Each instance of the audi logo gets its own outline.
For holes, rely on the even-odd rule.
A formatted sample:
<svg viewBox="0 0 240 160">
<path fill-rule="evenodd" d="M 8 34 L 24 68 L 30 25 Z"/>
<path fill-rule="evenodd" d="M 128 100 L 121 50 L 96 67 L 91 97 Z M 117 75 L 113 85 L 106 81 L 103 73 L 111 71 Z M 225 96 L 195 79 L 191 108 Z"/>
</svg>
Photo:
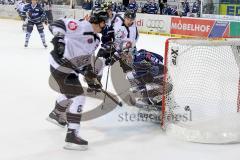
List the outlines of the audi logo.
<svg viewBox="0 0 240 160">
<path fill-rule="evenodd" d="M 150 28 L 155 28 L 159 30 L 160 30 L 164 29 L 165 25 L 165 24 L 163 20 L 157 20 L 149 19 L 146 24 L 147 27 Z"/>
</svg>

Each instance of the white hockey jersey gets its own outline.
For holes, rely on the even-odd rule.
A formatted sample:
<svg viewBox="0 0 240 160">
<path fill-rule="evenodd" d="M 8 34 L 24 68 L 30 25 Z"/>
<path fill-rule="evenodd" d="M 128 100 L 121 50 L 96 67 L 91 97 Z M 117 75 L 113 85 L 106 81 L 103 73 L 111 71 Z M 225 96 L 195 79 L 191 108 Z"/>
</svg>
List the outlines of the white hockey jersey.
<svg viewBox="0 0 240 160">
<path fill-rule="evenodd" d="M 16 7 L 15 7 L 17 11 L 22 12 L 24 12 L 24 6 L 28 3 L 26 3 L 21 0 L 16 2 Z"/>
<path fill-rule="evenodd" d="M 115 23 L 113 21 L 115 20 L 115 16 L 119 15 L 115 12 L 112 12 L 113 15 L 111 19 L 110 17 L 106 23 L 107 26 L 111 26 L 113 24 L 111 23 Z"/>
<path fill-rule="evenodd" d="M 64 29 L 60 27 L 52 26 L 52 32 L 54 36 L 57 35 L 64 35 L 65 49 L 63 56 L 65 58 L 74 62 L 75 65 L 80 68 L 85 66 L 91 63 L 91 58 L 98 46 L 100 42 L 100 39 L 96 32 L 95 34 L 93 28 L 90 22 L 84 20 L 80 21 L 72 19 L 62 19 L 62 20 L 65 24 L 65 31 Z M 59 64 L 55 62 L 51 55 L 50 58 L 50 63 L 56 70 L 59 66 Z"/>
<path fill-rule="evenodd" d="M 129 27 L 125 26 L 123 20 L 124 22 L 124 19 L 120 17 L 116 17 L 114 24 L 115 42 L 116 49 L 122 51 L 126 46 L 123 45 L 126 44 L 130 44 L 132 49 L 136 47 L 136 43 L 138 39 L 139 34 L 138 31 L 137 27 L 135 23 L 135 22 Z"/>
</svg>

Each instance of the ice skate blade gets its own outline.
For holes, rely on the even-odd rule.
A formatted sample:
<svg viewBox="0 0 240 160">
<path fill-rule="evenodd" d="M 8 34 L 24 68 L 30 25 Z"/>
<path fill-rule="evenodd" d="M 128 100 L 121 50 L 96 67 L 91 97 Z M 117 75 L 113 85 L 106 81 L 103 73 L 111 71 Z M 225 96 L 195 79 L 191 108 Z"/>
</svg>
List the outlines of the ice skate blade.
<svg viewBox="0 0 240 160">
<path fill-rule="evenodd" d="M 67 150 L 73 150 L 86 151 L 88 149 L 88 145 L 78 145 L 73 143 L 69 143 L 67 142 L 65 146 L 63 148 Z"/>
<path fill-rule="evenodd" d="M 46 120 L 52 123 L 53 124 L 54 124 L 62 128 L 64 128 L 66 127 L 60 124 L 55 120 L 49 117 L 47 117 Z"/>
</svg>

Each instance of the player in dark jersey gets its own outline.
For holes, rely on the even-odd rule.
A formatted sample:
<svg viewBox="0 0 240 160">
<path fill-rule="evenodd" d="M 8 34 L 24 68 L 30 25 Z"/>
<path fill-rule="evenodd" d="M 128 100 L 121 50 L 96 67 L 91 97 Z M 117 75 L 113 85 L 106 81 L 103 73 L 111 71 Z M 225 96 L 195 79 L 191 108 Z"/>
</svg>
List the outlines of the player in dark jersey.
<svg viewBox="0 0 240 160">
<path fill-rule="evenodd" d="M 39 4 L 37 0 L 32 0 L 31 3 L 27 4 L 24 8 L 24 12 L 26 12 L 27 20 L 27 30 L 25 40 L 25 47 L 28 47 L 28 43 L 32 32 L 33 30 L 34 25 L 36 25 L 38 31 L 42 41 L 44 47 L 45 47 L 46 49 L 47 45 L 45 40 L 44 27 L 42 23 L 43 22 L 47 23 L 47 20 L 46 15 L 43 9 L 40 4 Z"/>
</svg>

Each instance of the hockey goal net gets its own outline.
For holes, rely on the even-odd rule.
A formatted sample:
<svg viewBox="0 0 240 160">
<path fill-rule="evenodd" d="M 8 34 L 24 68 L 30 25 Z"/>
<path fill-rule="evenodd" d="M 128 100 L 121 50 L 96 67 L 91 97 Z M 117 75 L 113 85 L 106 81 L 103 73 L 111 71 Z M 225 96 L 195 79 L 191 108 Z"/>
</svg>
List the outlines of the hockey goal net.
<svg viewBox="0 0 240 160">
<path fill-rule="evenodd" d="M 215 40 L 191 39 L 170 39 L 166 41 L 165 52 L 165 67 L 164 76 L 165 84 L 164 89 L 167 90 L 169 84 L 171 84 L 172 90 L 163 96 L 162 118 L 161 124 L 164 130 L 165 128 L 167 134 L 175 137 L 189 141 L 203 143 L 233 143 L 240 142 L 240 65 L 240 40 L 234 39 Z"/>
</svg>

